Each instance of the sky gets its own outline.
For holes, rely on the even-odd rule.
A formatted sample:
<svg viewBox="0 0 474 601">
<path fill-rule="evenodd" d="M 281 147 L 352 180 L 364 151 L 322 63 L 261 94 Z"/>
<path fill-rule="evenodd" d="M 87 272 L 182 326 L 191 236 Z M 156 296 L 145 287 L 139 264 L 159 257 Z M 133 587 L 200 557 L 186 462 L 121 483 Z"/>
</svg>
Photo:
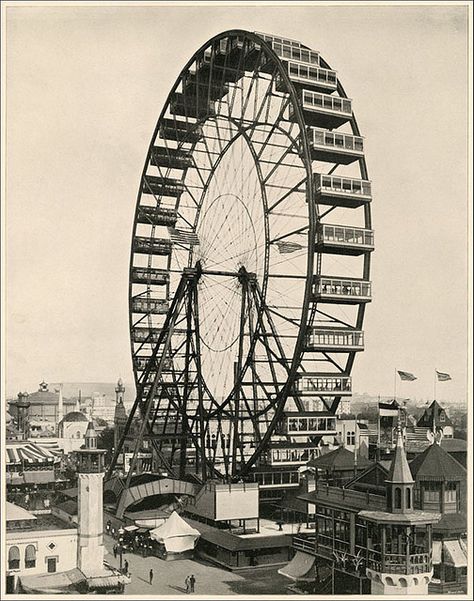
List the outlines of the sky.
<svg viewBox="0 0 474 601">
<path fill-rule="evenodd" d="M 467 396 L 468 123 L 467 7 L 455 5 L 345 6 L 302 5 L 254 6 L 188 6 L 181 2 L 179 6 L 10 6 L 6 8 L 5 141 L 4 265 L 5 393 L 36 390 L 41 379 L 53 382 L 83 381 L 114 382 L 119 375 L 132 382 L 128 321 L 128 268 L 133 215 L 139 182 L 151 135 L 168 93 L 184 64 L 205 41 L 224 30 L 238 28 L 263 31 L 298 40 L 317 51 L 336 70 L 350 98 L 365 142 L 367 163 L 374 194 L 372 213 L 376 242 L 371 276 L 374 300 L 368 307 L 364 324 L 366 351 L 357 356 L 352 374 L 354 391 L 385 395 L 394 393 L 394 368 L 415 373 L 416 382 L 397 382 L 397 394 L 426 401 L 434 395 L 434 368 L 451 374 L 453 380 L 437 386 L 438 400 L 463 400 Z"/>
</svg>

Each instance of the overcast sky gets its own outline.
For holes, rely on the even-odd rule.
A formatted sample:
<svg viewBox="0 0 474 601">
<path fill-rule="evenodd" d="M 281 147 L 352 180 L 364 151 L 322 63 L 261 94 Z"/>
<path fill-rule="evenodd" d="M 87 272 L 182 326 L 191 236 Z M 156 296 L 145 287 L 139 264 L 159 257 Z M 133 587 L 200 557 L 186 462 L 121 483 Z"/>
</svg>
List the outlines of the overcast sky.
<svg viewBox="0 0 474 601">
<path fill-rule="evenodd" d="M 348 95 L 354 99 L 354 109 L 366 143 L 367 162 L 374 189 L 373 218 L 376 240 L 372 274 L 374 300 L 365 313 L 366 351 L 356 358 L 353 374 L 355 392 L 393 394 L 395 367 L 415 373 L 419 380 L 399 385 L 398 393 L 422 399 L 433 398 L 433 368 L 450 373 L 454 381 L 438 384 L 439 400 L 460 400 L 466 397 L 467 353 L 467 8 L 463 6 L 220 6 L 213 6 L 81 7 L 8 7 L 6 25 L 7 144 L 6 219 L 6 393 L 37 389 L 38 381 L 115 381 L 118 375 L 132 381 L 128 326 L 128 269 L 130 240 L 137 189 L 152 131 L 171 86 L 189 57 L 208 39 L 223 30 L 238 28 L 272 33 L 298 40 L 318 51 L 336 69 Z"/>
</svg>

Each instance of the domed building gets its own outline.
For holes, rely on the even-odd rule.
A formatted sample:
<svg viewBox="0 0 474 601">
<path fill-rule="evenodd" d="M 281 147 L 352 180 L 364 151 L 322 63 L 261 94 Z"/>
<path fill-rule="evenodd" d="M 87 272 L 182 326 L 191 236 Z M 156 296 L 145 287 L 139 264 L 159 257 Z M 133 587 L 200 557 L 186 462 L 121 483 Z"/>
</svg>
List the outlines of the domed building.
<svg viewBox="0 0 474 601">
<path fill-rule="evenodd" d="M 84 437 L 88 427 L 89 421 L 87 417 L 81 411 L 71 411 L 65 415 L 58 425 L 58 436 L 59 442 L 65 453 L 78 450 L 84 443 Z"/>
</svg>

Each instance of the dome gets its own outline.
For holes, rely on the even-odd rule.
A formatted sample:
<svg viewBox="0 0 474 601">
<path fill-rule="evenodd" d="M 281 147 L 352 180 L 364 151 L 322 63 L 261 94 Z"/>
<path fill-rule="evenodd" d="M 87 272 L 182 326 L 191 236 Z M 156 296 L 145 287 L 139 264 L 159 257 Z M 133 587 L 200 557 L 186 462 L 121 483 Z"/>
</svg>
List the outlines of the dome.
<svg viewBox="0 0 474 601">
<path fill-rule="evenodd" d="M 87 422 L 89 421 L 87 417 L 81 412 L 77 411 L 72 411 L 65 415 L 65 416 L 62 421 L 63 422 Z"/>
</svg>

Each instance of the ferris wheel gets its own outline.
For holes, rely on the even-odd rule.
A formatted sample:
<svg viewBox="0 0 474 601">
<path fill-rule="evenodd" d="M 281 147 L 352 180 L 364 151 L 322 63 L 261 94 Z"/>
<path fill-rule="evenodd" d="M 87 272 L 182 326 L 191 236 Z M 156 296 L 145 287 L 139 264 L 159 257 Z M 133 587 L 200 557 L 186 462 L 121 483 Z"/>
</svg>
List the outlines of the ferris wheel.
<svg viewBox="0 0 474 601">
<path fill-rule="evenodd" d="M 286 415 L 315 417 L 312 429 L 325 428 L 323 417 L 335 414 L 341 399 L 351 393 L 351 371 L 356 354 L 365 347 L 362 326 L 366 304 L 371 301 L 370 256 L 374 243 L 370 212 L 371 188 L 364 156 L 364 144 L 353 113 L 352 100 L 347 97 L 334 70 L 314 51 L 296 41 L 234 29 L 212 38 L 191 57 L 172 87 L 152 137 L 141 180 L 134 221 L 131 254 L 129 288 L 131 348 L 138 397 L 128 420 L 139 419 L 130 474 L 145 439 L 154 456 L 171 473 L 183 475 L 187 470 L 195 470 L 202 478 L 242 476 L 264 459 L 271 440 L 289 438 L 283 423 Z"/>
</svg>

